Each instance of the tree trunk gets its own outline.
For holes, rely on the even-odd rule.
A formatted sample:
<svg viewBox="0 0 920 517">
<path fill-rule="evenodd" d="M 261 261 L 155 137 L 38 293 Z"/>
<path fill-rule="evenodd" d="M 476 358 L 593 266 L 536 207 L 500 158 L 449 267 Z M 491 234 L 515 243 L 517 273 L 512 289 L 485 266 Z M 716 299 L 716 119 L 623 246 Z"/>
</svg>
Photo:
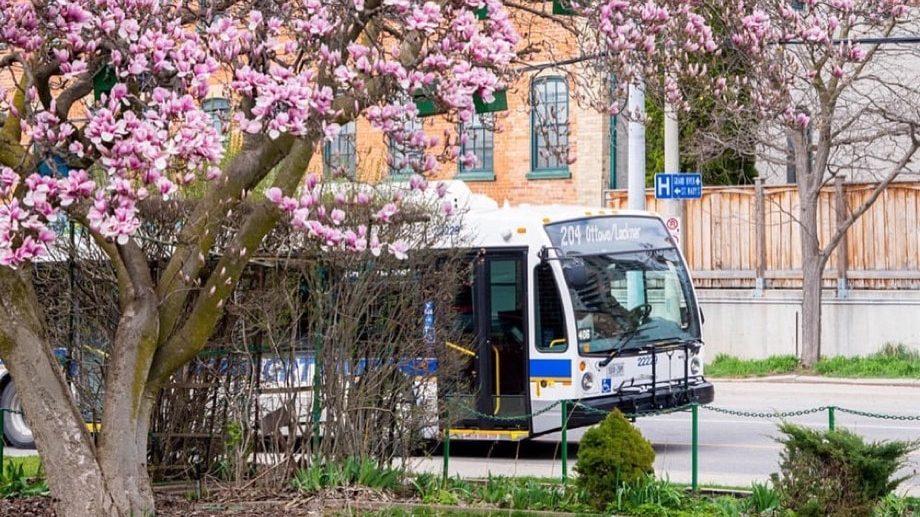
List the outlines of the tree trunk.
<svg viewBox="0 0 920 517">
<path fill-rule="evenodd" d="M 827 259 L 820 249 L 817 234 L 817 203 L 810 202 L 810 196 L 802 195 L 800 213 L 802 256 L 803 286 L 802 295 L 802 340 L 801 359 L 804 366 L 813 367 L 821 357 L 821 341 L 822 277 Z"/>
<path fill-rule="evenodd" d="M 27 380 L 29 389 L 19 389 L 23 407 L 29 419 L 39 453 L 45 466 L 48 485 L 56 498 L 58 514 L 67 517 L 120 515 L 95 454 L 94 446 L 65 380 L 63 372 L 42 332 L 41 316 L 36 310 L 40 306 L 34 292 L 28 267 L 16 271 L 0 267 L 0 289 L 4 292 L 3 301 L 0 305 L 0 353 L 13 378 Z"/>
<path fill-rule="evenodd" d="M 817 363 L 821 355 L 822 302 L 822 275 L 824 268 L 824 262 L 821 257 L 814 257 L 806 262 L 803 257 L 803 287 L 802 310 L 802 342 L 801 359 L 804 366 L 811 367 Z"/>
</svg>

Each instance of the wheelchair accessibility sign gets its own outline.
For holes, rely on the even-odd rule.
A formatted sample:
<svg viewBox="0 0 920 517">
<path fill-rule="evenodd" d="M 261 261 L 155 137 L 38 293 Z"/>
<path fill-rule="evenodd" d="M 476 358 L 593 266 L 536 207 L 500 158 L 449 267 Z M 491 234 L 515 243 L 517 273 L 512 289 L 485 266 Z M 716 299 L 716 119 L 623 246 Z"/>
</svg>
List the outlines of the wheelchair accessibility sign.
<svg viewBox="0 0 920 517">
<path fill-rule="evenodd" d="M 604 378 L 603 380 L 602 378 L 601 389 L 602 393 L 610 393 L 612 390 L 612 380 L 609 378 Z"/>
</svg>

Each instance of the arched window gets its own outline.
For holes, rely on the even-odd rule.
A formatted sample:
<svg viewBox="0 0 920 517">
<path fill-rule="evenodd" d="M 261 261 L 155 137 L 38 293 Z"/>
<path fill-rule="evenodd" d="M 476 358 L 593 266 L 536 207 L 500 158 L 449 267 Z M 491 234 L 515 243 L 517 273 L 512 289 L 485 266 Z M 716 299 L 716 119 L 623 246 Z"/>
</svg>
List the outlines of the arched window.
<svg viewBox="0 0 920 517">
<path fill-rule="evenodd" d="M 478 114 L 474 113 L 472 119 L 467 123 L 461 125 L 461 134 L 465 136 L 460 148 L 461 156 L 472 154 L 476 159 L 476 163 L 464 165 L 464 161 L 460 162 L 458 178 L 466 180 L 491 180 L 495 178 L 494 173 L 494 118 L 491 113 Z"/>
<path fill-rule="evenodd" d="M 326 142 L 324 148 L 324 172 L 326 176 L 331 176 L 335 173 L 341 174 L 354 179 L 356 172 L 356 125 L 353 120 L 342 126 L 337 136 L 330 141 Z"/>
<path fill-rule="evenodd" d="M 528 177 L 537 178 L 546 178 L 569 177 L 568 164 L 569 130 L 569 99 L 568 88 L 565 78 L 556 76 L 547 76 L 534 79 L 531 86 L 531 125 L 532 129 L 531 142 L 531 173 Z"/>
</svg>

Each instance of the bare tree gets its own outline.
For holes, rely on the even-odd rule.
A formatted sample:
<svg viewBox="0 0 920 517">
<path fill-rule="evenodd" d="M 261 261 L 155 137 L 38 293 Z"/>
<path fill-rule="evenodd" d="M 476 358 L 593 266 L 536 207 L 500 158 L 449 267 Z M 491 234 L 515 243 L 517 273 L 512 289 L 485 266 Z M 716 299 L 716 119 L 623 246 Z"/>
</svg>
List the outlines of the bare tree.
<svg viewBox="0 0 920 517">
<path fill-rule="evenodd" d="M 919 167 L 915 158 L 920 142 L 920 95 L 916 88 L 920 46 L 898 43 L 897 38 L 917 31 L 918 10 L 907 1 L 860 0 L 848 2 L 789 2 L 785 0 L 737 0 L 709 4 L 709 16 L 726 29 L 733 62 L 722 65 L 725 71 L 713 87 L 701 93 L 715 98 L 713 129 L 696 135 L 709 146 L 737 148 L 756 155 L 761 168 L 793 166 L 800 201 L 795 219 L 800 226 L 803 285 L 802 363 L 813 366 L 821 357 L 821 316 L 822 278 L 828 259 L 852 224 L 869 209 L 892 181 L 904 174 L 916 173 Z M 820 190 L 837 177 L 847 177 L 876 183 L 870 195 L 858 206 L 847 207 L 828 240 L 820 240 L 818 204 Z M 725 127 L 748 128 L 744 131 L 724 132 Z"/>
</svg>

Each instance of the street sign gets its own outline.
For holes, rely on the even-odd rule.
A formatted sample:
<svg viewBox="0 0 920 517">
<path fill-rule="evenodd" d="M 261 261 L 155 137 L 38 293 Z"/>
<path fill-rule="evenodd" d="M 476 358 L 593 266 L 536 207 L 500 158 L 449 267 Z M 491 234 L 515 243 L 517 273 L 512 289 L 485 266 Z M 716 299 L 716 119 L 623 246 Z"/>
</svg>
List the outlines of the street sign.
<svg viewBox="0 0 920 517">
<path fill-rule="evenodd" d="M 698 199 L 702 197 L 702 175 L 699 173 L 659 173 L 655 175 L 655 195 L 656 199 Z"/>
</svg>

